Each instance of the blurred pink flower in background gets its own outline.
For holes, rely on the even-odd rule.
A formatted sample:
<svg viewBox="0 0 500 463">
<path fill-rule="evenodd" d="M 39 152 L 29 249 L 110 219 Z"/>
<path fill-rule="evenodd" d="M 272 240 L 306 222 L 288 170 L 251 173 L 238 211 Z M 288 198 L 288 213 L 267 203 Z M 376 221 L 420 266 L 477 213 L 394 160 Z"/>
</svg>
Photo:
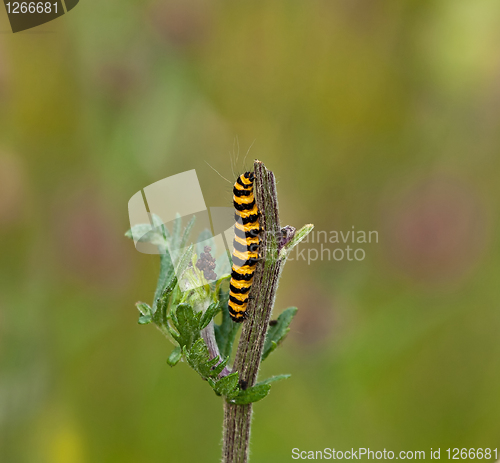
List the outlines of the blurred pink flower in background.
<svg viewBox="0 0 500 463">
<path fill-rule="evenodd" d="M 133 65 L 121 63 L 106 63 L 100 67 L 97 71 L 96 81 L 103 95 L 109 100 L 114 103 L 119 103 L 128 98 L 126 97 L 133 96 L 138 91 L 143 79 L 142 72 L 139 68 L 141 63 L 137 63 L 137 65 Z"/>
<path fill-rule="evenodd" d="M 385 223 L 385 239 L 381 240 L 385 244 L 389 258 L 397 267 L 416 280 L 438 284 L 453 281 L 468 274 L 477 262 L 484 247 L 487 230 L 484 208 L 472 187 L 456 179 L 444 177 L 436 177 L 421 181 L 388 205 Z"/>
<path fill-rule="evenodd" d="M 331 295 L 325 293 L 322 287 L 309 280 L 301 282 L 300 288 L 290 289 L 290 293 L 287 297 L 299 309 L 292 323 L 292 327 L 290 335 L 294 342 L 303 347 L 313 350 L 320 349 L 330 342 L 332 338 L 335 326 L 336 318 L 335 304 L 332 304 L 332 299 Z"/>
<path fill-rule="evenodd" d="M 159 1 L 152 7 L 149 16 L 152 24 L 161 37 L 175 47 L 182 48 L 203 43 L 209 31 L 211 24 L 210 3 L 199 0 L 177 0 L 175 1 Z"/>
<path fill-rule="evenodd" d="M 122 230 L 117 222 L 115 213 L 104 205 L 104 201 L 97 193 L 87 190 L 81 190 L 63 199 L 61 204 L 58 204 L 55 221 L 56 228 L 55 232 L 56 240 L 55 246 L 60 260 L 68 271 L 85 281 L 104 288 L 117 287 L 124 288 L 129 280 L 130 274 L 130 264 L 126 257 L 127 253 L 125 247 L 128 243 L 122 239 Z"/>
<path fill-rule="evenodd" d="M 7 60 L 6 55 L 3 48 L 0 42 L 0 99 L 3 100 L 8 96 L 9 72 L 9 68 Z"/>
</svg>

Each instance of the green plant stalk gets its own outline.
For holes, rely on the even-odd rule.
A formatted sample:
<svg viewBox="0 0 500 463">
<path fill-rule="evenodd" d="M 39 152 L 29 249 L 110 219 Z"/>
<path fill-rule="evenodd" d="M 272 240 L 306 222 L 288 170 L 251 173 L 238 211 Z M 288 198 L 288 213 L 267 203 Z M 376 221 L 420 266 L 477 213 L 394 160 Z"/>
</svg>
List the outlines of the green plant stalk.
<svg viewBox="0 0 500 463">
<path fill-rule="evenodd" d="M 294 242 L 295 229 L 291 227 L 281 230 L 279 219 L 277 194 L 275 180 L 273 173 L 267 170 L 263 163 L 255 160 L 254 167 L 255 178 L 254 189 L 257 205 L 260 212 L 260 223 L 263 230 L 260 246 L 262 259 L 257 265 L 247 310 L 248 318 L 243 322 L 242 331 L 232 371 L 238 371 L 241 384 L 243 380 L 249 388 L 255 384 L 262 357 L 263 348 L 275 300 L 279 280 L 288 252 L 281 252 Z M 242 405 L 231 404 L 224 401 L 223 444 L 222 463 L 246 463 L 248 459 L 252 413 L 252 404 Z M 309 227 L 304 236 L 311 230 L 313 226 L 305 226 Z"/>
</svg>

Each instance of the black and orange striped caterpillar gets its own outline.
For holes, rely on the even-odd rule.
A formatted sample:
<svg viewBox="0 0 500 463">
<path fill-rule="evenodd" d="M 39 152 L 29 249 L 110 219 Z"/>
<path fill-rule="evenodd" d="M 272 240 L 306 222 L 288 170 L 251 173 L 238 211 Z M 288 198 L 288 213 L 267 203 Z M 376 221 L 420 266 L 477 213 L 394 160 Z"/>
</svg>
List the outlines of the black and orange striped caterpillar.
<svg viewBox="0 0 500 463">
<path fill-rule="evenodd" d="M 232 268 L 229 298 L 229 312 L 233 321 L 239 323 L 245 320 L 247 307 L 249 298 L 248 294 L 251 288 L 256 265 L 259 259 L 259 235 L 260 231 L 259 216 L 259 211 L 255 202 L 253 190 L 254 174 L 250 171 L 239 176 L 233 188 L 233 200 L 235 211 L 235 236 L 233 241 Z"/>
</svg>

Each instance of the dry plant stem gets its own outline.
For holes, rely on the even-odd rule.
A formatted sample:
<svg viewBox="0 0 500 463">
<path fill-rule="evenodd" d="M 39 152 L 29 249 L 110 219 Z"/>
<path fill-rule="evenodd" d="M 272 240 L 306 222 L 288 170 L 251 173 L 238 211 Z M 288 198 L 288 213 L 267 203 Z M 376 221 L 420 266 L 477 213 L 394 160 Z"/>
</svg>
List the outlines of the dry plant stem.
<svg viewBox="0 0 500 463">
<path fill-rule="evenodd" d="M 256 202 L 260 212 L 260 220 L 261 228 L 266 231 L 261 236 L 261 250 L 263 258 L 257 266 L 250 295 L 250 301 L 247 309 L 248 317 L 243 324 L 242 331 L 233 367 L 233 371 L 238 371 L 240 380 L 246 381 L 249 388 L 255 384 L 260 363 L 265 339 L 275 299 L 278 282 L 284 261 L 278 259 L 279 243 L 281 235 L 279 220 L 277 195 L 274 175 L 259 161 L 255 161 L 254 166 L 255 177 L 254 188 Z M 248 455 L 252 409 L 252 404 L 246 405 L 235 405 L 224 402 L 223 445 L 222 463 L 247 463 Z"/>
</svg>

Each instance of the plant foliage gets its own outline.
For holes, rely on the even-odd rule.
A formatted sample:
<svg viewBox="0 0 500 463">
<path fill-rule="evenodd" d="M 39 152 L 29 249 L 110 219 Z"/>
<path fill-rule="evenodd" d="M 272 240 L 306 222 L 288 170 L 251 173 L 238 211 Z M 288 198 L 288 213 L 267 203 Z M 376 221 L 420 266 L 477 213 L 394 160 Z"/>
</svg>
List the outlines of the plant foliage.
<svg viewBox="0 0 500 463">
<path fill-rule="evenodd" d="M 182 360 L 207 381 L 217 395 L 222 396 L 230 403 L 239 404 L 246 404 L 259 401 L 268 395 L 272 382 L 290 377 L 283 375 L 273 377 L 247 388 L 240 385 L 238 372 L 231 372 L 227 365 L 231 356 L 235 339 L 241 325 L 233 322 L 230 318 L 228 308 L 229 292 L 227 282 L 229 274 L 221 275 L 216 283 L 208 282 L 201 271 L 196 266 L 198 256 L 203 252 L 203 248 L 199 243 L 210 240 L 212 236 L 209 230 L 203 231 L 198 238 L 197 245 L 189 244 L 189 236 L 195 221 L 194 216 L 183 230 L 181 218 L 177 216 L 170 233 L 157 215 L 152 214 L 152 224 L 139 224 L 125 233 L 127 237 L 157 245 L 160 256 L 160 269 L 152 306 L 140 301 L 135 305 L 139 311 L 139 324 L 143 325 L 153 323 L 175 346 L 167 360 L 168 365 L 175 366 Z M 289 330 L 290 323 L 297 310 L 293 307 L 285 310 L 278 318 L 276 323 L 270 327 L 266 339 L 262 359 L 266 358 L 283 340 Z M 184 249 L 183 253 L 177 256 L 169 250 Z M 222 312 L 220 324 L 215 324 L 214 318 Z"/>
</svg>

